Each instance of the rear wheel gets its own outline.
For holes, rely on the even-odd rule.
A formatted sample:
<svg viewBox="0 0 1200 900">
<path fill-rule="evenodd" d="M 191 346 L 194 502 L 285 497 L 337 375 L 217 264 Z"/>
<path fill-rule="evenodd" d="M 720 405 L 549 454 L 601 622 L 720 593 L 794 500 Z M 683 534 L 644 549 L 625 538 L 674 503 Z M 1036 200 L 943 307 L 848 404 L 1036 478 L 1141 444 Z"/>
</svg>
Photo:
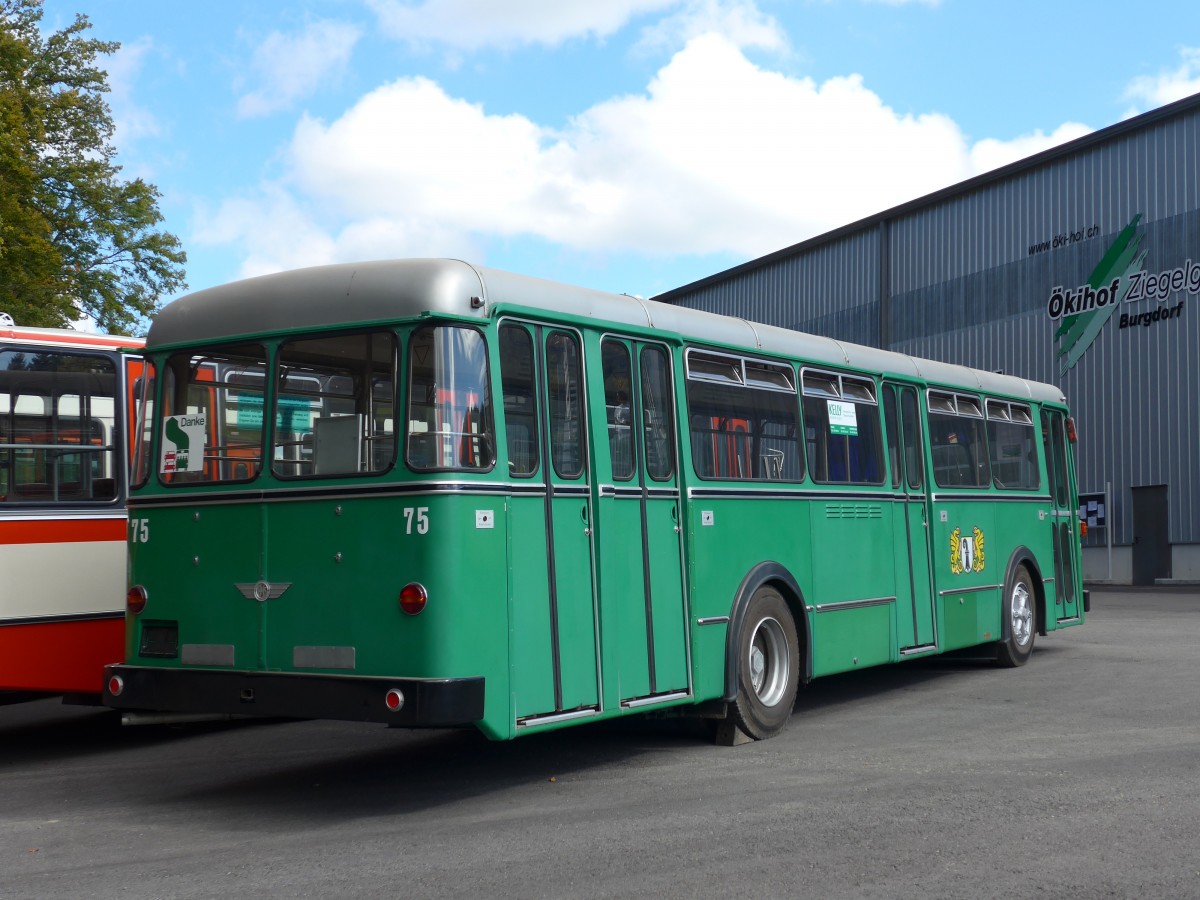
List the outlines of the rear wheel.
<svg viewBox="0 0 1200 900">
<path fill-rule="evenodd" d="M 1037 628 L 1036 598 L 1030 574 L 1024 565 L 1018 565 L 1005 589 L 1004 622 L 1008 635 L 998 645 L 997 661 L 1003 667 L 1018 667 L 1028 661 L 1033 649 Z"/>
<path fill-rule="evenodd" d="M 730 708 L 735 722 L 749 737 L 763 739 L 773 736 L 782 730 L 792 712 L 799 681 L 799 661 L 797 631 L 789 607 L 781 594 L 772 587 L 762 586 L 755 592 L 749 603 L 738 642 L 738 691 Z"/>
</svg>

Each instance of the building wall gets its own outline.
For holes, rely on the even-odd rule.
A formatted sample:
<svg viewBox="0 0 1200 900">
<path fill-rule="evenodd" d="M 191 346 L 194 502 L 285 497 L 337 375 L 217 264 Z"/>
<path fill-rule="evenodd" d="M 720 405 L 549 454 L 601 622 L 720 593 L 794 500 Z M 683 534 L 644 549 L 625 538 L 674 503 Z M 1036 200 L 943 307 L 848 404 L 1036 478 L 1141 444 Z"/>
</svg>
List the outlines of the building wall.
<svg viewBox="0 0 1200 900">
<path fill-rule="evenodd" d="M 1168 534 L 1179 569 L 1191 572 L 1200 535 L 1200 293 L 1186 285 L 1140 301 L 1128 290 L 1137 278 L 1176 270 L 1200 280 L 1200 99 L 1198 95 L 1024 161 L 670 293 L 659 299 L 921 356 L 1058 384 L 1070 400 L 1079 428 L 1079 487 L 1083 493 L 1113 488 L 1110 526 L 1114 545 L 1129 548 L 1135 541 L 1131 487 L 1168 485 Z M 1119 287 L 1123 301 L 1098 314 L 1099 332 L 1078 342 L 1083 355 L 1068 369 L 1059 353 L 1071 342 L 1047 312 L 1051 292 L 1084 286 L 1129 225 L 1135 249 Z M 1170 309 L 1171 317 L 1129 327 L 1129 319 Z"/>
</svg>

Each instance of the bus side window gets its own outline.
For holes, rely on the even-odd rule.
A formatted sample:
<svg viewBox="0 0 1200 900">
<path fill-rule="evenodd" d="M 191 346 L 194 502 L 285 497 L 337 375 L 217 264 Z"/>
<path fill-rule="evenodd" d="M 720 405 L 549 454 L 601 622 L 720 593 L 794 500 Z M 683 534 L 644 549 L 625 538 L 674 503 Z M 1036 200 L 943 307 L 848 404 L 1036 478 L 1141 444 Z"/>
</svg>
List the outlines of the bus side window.
<svg viewBox="0 0 1200 900">
<path fill-rule="evenodd" d="M 582 387 L 579 344 L 575 336 L 564 332 L 552 332 L 546 342 L 547 395 L 549 402 L 549 425 L 551 461 L 555 471 L 562 479 L 573 479 L 581 477 L 584 471 L 584 439 L 582 413 Z"/>
<path fill-rule="evenodd" d="M 671 391 L 671 376 L 667 354 L 661 347 L 643 347 L 641 354 L 642 413 L 647 473 L 651 479 L 660 481 L 670 479 L 674 474 L 674 414 Z M 767 450 L 773 460 L 777 458 L 772 477 L 779 478 L 782 470 L 783 451 Z"/>
<path fill-rule="evenodd" d="M 985 425 L 982 410 L 978 398 L 966 395 L 952 394 L 930 391 L 929 396 L 929 431 L 935 482 L 941 487 L 986 487 L 991 483 Z"/>
<path fill-rule="evenodd" d="M 531 477 L 537 473 L 539 466 L 538 435 L 534 352 L 532 338 L 525 328 L 514 325 L 503 325 L 499 333 L 500 363 L 509 474 L 514 477 Z"/>
<path fill-rule="evenodd" d="M 884 392 L 885 427 L 887 432 L 888 458 L 891 471 L 891 484 L 893 488 L 898 488 L 901 483 L 901 456 L 899 448 L 900 440 L 899 425 L 896 407 L 895 391 L 892 387 L 885 385 Z"/>
<path fill-rule="evenodd" d="M 803 408 L 810 467 L 815 481 L 834 484 L 884 484 L 884 454 L 880 426 L 880 419 L 874 384 L 865 379 L 825 372 L 805 370 L 803 374 Z"/>
<path fill-rule="evenodd" d="M 613 478 L 618 481 L 632 480 L 635 470 L 631 403 L 632 385 L 632 371 L 629 350 L 624 344 L 613 340 L 605 340 L 602 345 L 602 363 L 605 397 L 607 431 Z"/>
</svg>

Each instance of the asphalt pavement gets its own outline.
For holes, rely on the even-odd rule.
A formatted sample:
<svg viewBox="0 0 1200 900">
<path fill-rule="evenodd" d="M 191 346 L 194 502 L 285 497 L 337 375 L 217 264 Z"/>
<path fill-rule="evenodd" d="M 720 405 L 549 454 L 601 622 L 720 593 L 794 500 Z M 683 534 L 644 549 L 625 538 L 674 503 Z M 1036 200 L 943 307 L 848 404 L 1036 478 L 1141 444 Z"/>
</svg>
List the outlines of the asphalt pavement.
<svg viewBox="0 0 1200 900">
<path fill-rule="evenodd" d="M 488 897 L 692 897 L 933 898 L 1200 897 L 1200 592 L 1096 590 L 1087 624 L 1040 638 L 1030 664 L 1010 671 L 966 657 L 920 661 L 824 679 L 803 690 L 788 728 L 774 740 L 731 748 L 715 746 L 693 722 L 642 720 L 587 726 L 497 745 L 469 732 L 420 732 L 332 722 L 271 722 L 122 727 L 115 714 L 42 700 L 0 707 L 0 897 Z"/>
</svg>

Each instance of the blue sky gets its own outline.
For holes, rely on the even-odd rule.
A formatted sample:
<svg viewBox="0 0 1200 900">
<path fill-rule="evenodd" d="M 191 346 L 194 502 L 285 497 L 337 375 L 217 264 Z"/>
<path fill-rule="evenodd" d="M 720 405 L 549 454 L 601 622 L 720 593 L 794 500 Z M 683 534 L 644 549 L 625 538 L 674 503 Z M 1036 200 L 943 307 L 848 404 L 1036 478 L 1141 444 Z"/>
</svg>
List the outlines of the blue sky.
<svg viewBox="0 0 1200 900">
<path fill-rule="evenodd" d="M 1200 4 L 1187 0 L 1132 4 L 1093 0 L 793 0 L 216 0 L 203 4 L 156 0 L 45 0 L 43 28 L 60 28 L 84 12 L 96 37 L 123 45 L 108 61 L 118 158 L 128 176 L 141 176 L 160 188 L 165 226 L 185 244 L 190 289 L 299 266 L 387 257 L 448 256 L 606 290 L 652 296 L 1178 99 L 1200 91 Z"/>
</svg>

